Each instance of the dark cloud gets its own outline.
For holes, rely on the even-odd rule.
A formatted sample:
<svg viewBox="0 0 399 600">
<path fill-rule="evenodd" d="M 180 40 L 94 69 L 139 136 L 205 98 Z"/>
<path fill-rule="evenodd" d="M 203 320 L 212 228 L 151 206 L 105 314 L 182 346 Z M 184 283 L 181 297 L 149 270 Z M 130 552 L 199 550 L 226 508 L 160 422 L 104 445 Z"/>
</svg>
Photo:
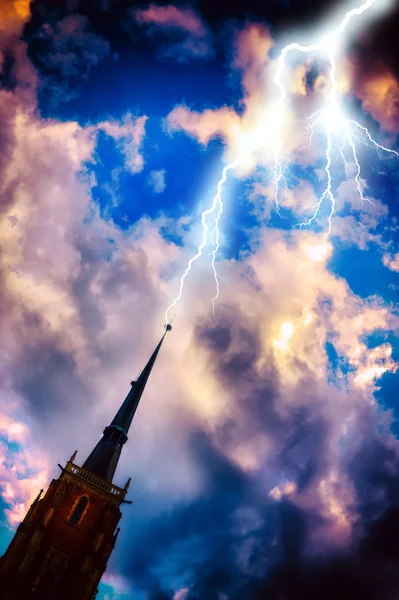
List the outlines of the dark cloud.
<svg viewBox="0 0 399 600">
<path fill-rule="evenodd" d="M 366 536 L 353 548 L 348 553 L 324 557 L 311 561 L 283 561 L 260 589 L 255 589 L 252 598 L 256 600 L 305 600 L 321 598 L 328 600 L 361 598 L 363 600 L 393 600 L 399 596 L 399 578 L 398 573 L 399 553 L 397 545 L 397 538 L 399 533 L 398 522 L 399 510 L 395 508 L 390 510 L 379 520 L 371 526 Z"/>
<path fill-rule="evenodd" d="M 77 95 L 81 81 L 89 78 L 91 71 L 103 60 L 109 55 L 110 45 L 102 36 L 94 32 L 87 17 L 80 14 L 71 14 L 59 20 L 46 22 L 38 29 L 29 34 L 29 54 L 33 63 L 39 71 L 41 84 L 40 95 L 41 101 L 54 106 L 61 102 L 66 102 Z"/>
<path fill-rule="evenodd" d="M 63 349 L 61 337 L 51 332 L 49 325 L 37 313 L 25 312 L 24 317 L 19 326 L 21 328 L 20 335 L 21 345 L 17 362 L 9 372 L 13 377 L 13 388 L 24 397 L 26 411 L 39 422 L 47 421 L 51 422 L 57 414 L 57 419 L 68 412 L 78 413 L 87 409 L 90 396 L 84 384 L 77 373 L 76 357 L 70 352 Z"/>
<path fill-rule="evenodd" d="M 374 20 L 369 22 L 367 27 L 359 31 L 358 35 L 353 40 L 350 50 L 356 58 L 358 62 L 357 75 L 361 77 L 369 76 L 386 69 L 394 73 L 397 79 L 399 79 L 399 51 L 394 41 L 397 34 L 397 30 L 399 19 L 399 8 L 393 1 L 391 8 L 387 11 L 386 15 L 380 16 Z"/>
<path fill-rule="evenodd" d="M 396 448 L 384 440 L 371 437 L 365 440 L 348 464 L 348 470 L 355 487 L 359 509 L 362 516 L 362 524 L 366 527 L 370 526 L 391 507 L 399 504 L 399 462 Z"/>
</svg>

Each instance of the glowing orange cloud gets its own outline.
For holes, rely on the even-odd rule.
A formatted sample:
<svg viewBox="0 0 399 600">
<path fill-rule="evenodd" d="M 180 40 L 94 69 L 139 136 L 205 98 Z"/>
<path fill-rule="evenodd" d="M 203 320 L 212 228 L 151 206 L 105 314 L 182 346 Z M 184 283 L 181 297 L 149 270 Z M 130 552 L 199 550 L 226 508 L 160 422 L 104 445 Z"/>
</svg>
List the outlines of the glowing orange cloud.
<svg viewBox="0 0 399 600">
<path fill-rule="evenodd" d="M 363 81 L 356 94 L 361 100 L 363 109 L 371 114 L 374 119 L 376 119 L 387 132 L 396 133 L 399 131 L 399 83 L 392 73 L 387 71 L 375 74 Z"/>
<path fill-rule="evenodd" d="M 30 16 L 30 0 L 0 0 L 0 31 L 8 35 L 18 35 L 21 31 L 24 24 Z"/>
</svg>

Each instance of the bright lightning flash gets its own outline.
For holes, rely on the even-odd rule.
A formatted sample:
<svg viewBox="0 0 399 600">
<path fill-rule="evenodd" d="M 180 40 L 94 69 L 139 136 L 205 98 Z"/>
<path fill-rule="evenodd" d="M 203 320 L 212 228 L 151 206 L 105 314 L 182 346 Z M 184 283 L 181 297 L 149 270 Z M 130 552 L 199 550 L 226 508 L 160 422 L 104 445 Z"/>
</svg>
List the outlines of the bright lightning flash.
<svg viewBox="0 0 399 600">
<path fill-rule="evenodd" d="M 349 148 L 356 170 L 354 177 L 358 194 L 362 203 L 366 200 L 371 203 L 363 194 L 365 183 L 361 176 L 361 170 L 357 150 L 357 143 L 373 148 L 379 153 L 392 153 L 399 159 L 399 153 L 377 143 L 371 136 L 368 130 L 354 120 L 346 118 L 339 105 L 337 96 L 336 63 L 337 50 L 340 39 L 350 21 L 356 16 L 360 16 L 379 0 L 368 0 L 360 6 L 347 12 L 337 29 L 318 43 L 306 46 L 297 43 L 293 43 L 284 47 L 278 59 L 276 72 L 273 80 L 279 90 L 278 106 L 276 112 L 277 126 L 281 130 L 283 117 L 284 105 L 287 95 L 282 79 L 287 55 L 294 50 L 303 53 L 320 53 L 327 56 L 329 63 L 329 79 L 330 87 L 327 98 L 327 106 L 315 112 L 303 122 L 309 135 L 309 144 L 302 149 L 310 147 L 316 125 L 321 124 L 324 129 L 326 140 L 325 164 L 326 186 L 318 202 L 312 208 L 314 212 L 311 216 L 300 224 L 301 227 L 310 225 L 316 218 L 323 203 L 326 199 L 330 204 L 330 211 L 328 217 L 328 227 L 324 237 L 324 242 L 331 233 L 332 220 L 335 210 L 335 201 L 331 169 L 334 147 L 334 132 L 343 132 L 339 153 L 343 162 L 346 175 L 349 176 L 349 168 L 344 149 Z M 276 145 L 274 157 L 274 177 L 275 199 L 276 208 L 279 213 L 279 195 L 281 183 L 286 186 L 284 174 L 287 170 L 281 159 L 281 153 L 282 143 L 280 134 L 280 141 Z"/>
<path fill-rule="evenodd" d="M 195 255 L 189 261 L 180 281 L 179 293 L 175 299 L 166 310 L 165 315 L 165 322 L 169 323 L 170 320 L 169 315 L 170 311 L 174 308 L 182 297 L 185 280 L 190 272 L 193 265 L 202 255 L 204 249 L 208 242 L 209 227 L 207 220 L 209 216 L 213 217 L 214 226 L 211 237 L 214 239 L 213 245 L 212 258 L 211 262 L 216 286 L 216 294 L 212 300 L 213 312 L 215 311 L 215 304 L 220 292 L 219 281 L 220 277 L 216 269 L 216 258 L 220 243 L 220 237 L 219 224 L 221 216 L 223 212 L 223 202 L 222 197 L 223 187 L 227 179 L 228 170 L 233 169 L 237 166 L 239 159 L 225 166 L 222 172 L 222 176 L 219 181 L 217 187 L 217 192 L 213 199 L 211 206 L 203 212 L 201 217 L 202 231 L 202 239 Z"/>
<path fill-rule="evenodd" d="M 321 124 L 325 131 L 326 143 L 325 164 L 326 186 L 318 202 L 311 208 L 315 211 L 308 219 L 300 223 L 300 227 L 310 225 L 316 218 L 325 199 L 330 202 L 330 211 L 328 217 L 328 227 L 324 237 L 324 247 L 327 238 L 331 232 L 332 220 L 335 210 L 335 198 L 333 192 L 333 180 L 331 170 L 335 145 L 335 132 L 343 132 L 341 142 L 337 149 L 342 160 L 346 175 L 349 176 L 349 167 L 345 152 L 349 148 L 356 169 L 354 177 L 358 193 L 362 202 L 371 201 L 363 196 L 365 183 L 361 176 L 361 170 L 357 150 L 358 143 L 374 149 L 379 153 L 391 153 L 399 158 L 399 153 L 383 146 L 374 141 L 367 129 L 352 119 L 346 118 L 339 105 L 337 94 L 336 67 L 336 59 L 340 38 L 353 17 L 363 15 L 374 3 L 383 4 L 384 0 L 367 0 L 358 7 L 347 12 L 338 27 L 318 43 L 305 46 L 297 43 L 290 44 L 283 48 L 277 61 L 277 67 L 273 80 L 280 92 L 272 123 L 277 135 L 273 153 L 274 165 L 274 182 L 275 202 L 278 213 L 280 209 L 279 198 L 281 184 L 287 187 L 286 176 L 290 172 L 281 159 L 283 143 L 281 133 L 287 92 L 282 81 L 288 54 L 294 51 L 307 54 L 318 53 L 328 57 L 330 86 L 327 97 L 327 106 L 316 111 L 303 122 L 309 135 L 309 144 L 302 149 L 310 147 L 316 126 Z M 220 289 L 220 276 L 216 269 L 216 259 L 220 244 L 219 224 L 223 209 L 222 192 L 229 170 L 236 168 L 239 163 L 245 160 L 245 150 L 241 157 L 225 166 L 217 186 L 217 192 L 209 208 L 204 211 L 201 216 L 202 238 L 195 255 L 188 261 L 186 269 L 181 277 L 178 295 L 165 312 L 165 322 L 170 323 L 169 313 L 181 299 L 186 279 L 195 263 L 202 255 L 209 240 L 213 245 L 211 262 L 216 288 L 216 292 L 212 302 L 214 312 Z M 209 218 L 213 219 L 213 228 L 209 237 Z"/>
</svg>

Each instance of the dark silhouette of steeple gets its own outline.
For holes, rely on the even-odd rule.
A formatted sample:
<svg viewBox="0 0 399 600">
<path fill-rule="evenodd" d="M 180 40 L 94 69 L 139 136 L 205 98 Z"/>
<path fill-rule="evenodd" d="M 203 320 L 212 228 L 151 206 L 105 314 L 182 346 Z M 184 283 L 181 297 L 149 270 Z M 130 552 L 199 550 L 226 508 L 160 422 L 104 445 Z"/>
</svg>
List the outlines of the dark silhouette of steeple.
<svg viewBox="0 0 399 600">
<path fill-rule="evenodd" d="M 131 388 L 126 398 L 109 426 L 104 429 L 103 436 L 84 463 L 83 468 L 101 477 L 111 483 L 118 463 L 122 448 L 128 438 L 127 434 L 149 377 L 154 365 L 165 336 L 167 332 L 171 330 L 171 324 L 165 326 L 165 332 L 152 355 L 136 381 L 131 381 Z"/>
<path fill-rule="evenodd" d="M 148 362 L 131 389 L 111 423 L 104 431 L 103 436 L 81 468 L 75 462 L 76 450 L 64 467 L 60 464 L 61 474 L 57 479 L 53 479 L 42 498 L 43 489 L 32 504 L 16 532 L 6 552 L 0 559 L 0 600 L 94 600 L 98 586 L 118 537 L 119 531 L 118 525 L 122 516 L 121 504 L 131 502 L 125 499 L 130 483 L 130 478 L 122 489 L 112 482 L 123 445 L 127 440 L 128 432 L 166 333 L 172 328 L 168 323 L 165 333 Z"/>
</svg>

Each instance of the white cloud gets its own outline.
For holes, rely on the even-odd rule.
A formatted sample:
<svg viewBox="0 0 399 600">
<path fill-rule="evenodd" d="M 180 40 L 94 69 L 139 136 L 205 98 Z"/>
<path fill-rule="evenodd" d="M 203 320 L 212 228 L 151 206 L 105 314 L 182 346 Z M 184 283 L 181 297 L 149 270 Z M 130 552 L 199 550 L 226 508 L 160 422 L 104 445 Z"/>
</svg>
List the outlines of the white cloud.
<svg viewBox="0 0 399 600">
<path fill-rule="evenodd" d="M 393 255 L 389 254 L 385 254 L 383 257 L 383 264 L 391 270 L 397 272 L 399 272 L 399 253 Z"/>
<path fill-rule="evenodd" d="M 161 169 L 159 170 L 155 170 L 151 171 L 147 179 L 148 185 L 153 189 L 154 193 L 158 194 L 163 192 L 166 187 L 166 183 L 165 179 L 166 169 Z"/>
<path fill-rule="evenodd" d="M 113 119 L 101 122 L 96 127 L 101 130 L 114 139 L 117 146 L 121 151 L 125 158 L 125 168 L 133 174 L 141 172 L 144 166 L 144 160 L 141 151 L 141 147 L 145 134 L 145 125 L 147 120 L 146 116 L 135 117 L 130 113 L 126 113 L 121 120 L 117 120 Z"/>
</svg>

